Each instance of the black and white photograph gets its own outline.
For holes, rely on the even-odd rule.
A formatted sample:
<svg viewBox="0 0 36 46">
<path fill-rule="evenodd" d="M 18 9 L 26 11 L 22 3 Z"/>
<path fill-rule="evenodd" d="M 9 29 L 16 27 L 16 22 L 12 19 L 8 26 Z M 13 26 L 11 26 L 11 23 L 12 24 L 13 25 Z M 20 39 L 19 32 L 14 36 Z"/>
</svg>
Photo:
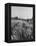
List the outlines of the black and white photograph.
<svg viewBox="0 0 36 46">
<path fill-rule="evenodd" d="M 33 8 L 31 7 L 21 7 L 15 6 L 11 6 L 11 40 L 20 40 L 27 41 L 31 40 L 29 41 L 33 40 L 34 36 L 33 38 Z"/>
<path fill-rule="evenodd" d="M 28 42 L 35 41 L 35 5 L 29 4 L 20 4 L 12 3 L 8 3 L 6 4 L 5 5 L 5 41 L 10 43 L 11 42 Z"/>
<path fill-rule="evenodd" d="M 0 46 L 36 46 L 36 0 L 0 0 Z"/>
</svg>

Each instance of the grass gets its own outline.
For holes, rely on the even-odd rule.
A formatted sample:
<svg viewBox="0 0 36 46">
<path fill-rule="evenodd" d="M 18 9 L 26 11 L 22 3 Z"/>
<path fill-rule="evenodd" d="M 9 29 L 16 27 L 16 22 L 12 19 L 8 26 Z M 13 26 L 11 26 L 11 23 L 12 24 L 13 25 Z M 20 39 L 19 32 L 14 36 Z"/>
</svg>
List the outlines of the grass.
<svg viewBox="0 0 36 46">
<path fill-rule="evenodd" d="M 11 39 L 13 40 L 32 40 L 33 38 L 33 20 L 30 21 L 30 19 L 28 22 L 24 20 L 21 20 L 17 19 L 19 20 L 13 19 L 11 19 Z M 12 39 L 12 38 L 13 38 L 14 39 Z"/>
</svg>

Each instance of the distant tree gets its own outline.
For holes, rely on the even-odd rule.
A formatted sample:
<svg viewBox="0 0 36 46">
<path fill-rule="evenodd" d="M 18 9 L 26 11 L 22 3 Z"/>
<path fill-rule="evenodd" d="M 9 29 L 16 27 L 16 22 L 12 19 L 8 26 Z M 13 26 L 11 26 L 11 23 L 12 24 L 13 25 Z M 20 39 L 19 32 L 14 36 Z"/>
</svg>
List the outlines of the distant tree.
<svg viewBox="0 0 36 46">
<path fill-rule="evenodd" d="M 18 19 L 18 17 L 15 17 L 15 19 Z"/>
<path fill-rule="evenodd" d="M 29 19 L 27 19 L 27 22 L 29 22 Z"/>
</svg>

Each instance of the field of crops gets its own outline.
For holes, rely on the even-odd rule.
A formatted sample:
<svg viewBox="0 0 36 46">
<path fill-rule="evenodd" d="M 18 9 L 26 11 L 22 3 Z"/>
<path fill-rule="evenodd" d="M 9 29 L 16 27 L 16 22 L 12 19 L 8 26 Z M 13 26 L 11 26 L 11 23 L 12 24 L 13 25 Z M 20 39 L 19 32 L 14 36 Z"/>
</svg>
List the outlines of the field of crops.
<svg viewBox="0 0 36 46">
<path fill-rule="evenodd" d="M 32 40 L 33 38 L 33 21 L 27 21 L 29 22 L 20 20 L 12 19 L 11 20 L 11 40 Z"/>
</svg>

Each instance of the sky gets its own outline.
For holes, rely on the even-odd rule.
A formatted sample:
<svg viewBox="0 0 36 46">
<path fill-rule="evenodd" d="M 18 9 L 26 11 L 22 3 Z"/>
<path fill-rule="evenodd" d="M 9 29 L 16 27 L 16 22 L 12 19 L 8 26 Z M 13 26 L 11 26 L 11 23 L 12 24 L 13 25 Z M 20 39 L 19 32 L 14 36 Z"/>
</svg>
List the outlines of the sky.
<svg viewBox="0 0 36 46">
<path fill-rule="evenodd" d="M 18 17 L 24 19 L 31 19 L 33 15 L 33 8 L 31 7 L 21 7 L 15 6 L 11 6 L 11 17 Z"/>
</svg>

